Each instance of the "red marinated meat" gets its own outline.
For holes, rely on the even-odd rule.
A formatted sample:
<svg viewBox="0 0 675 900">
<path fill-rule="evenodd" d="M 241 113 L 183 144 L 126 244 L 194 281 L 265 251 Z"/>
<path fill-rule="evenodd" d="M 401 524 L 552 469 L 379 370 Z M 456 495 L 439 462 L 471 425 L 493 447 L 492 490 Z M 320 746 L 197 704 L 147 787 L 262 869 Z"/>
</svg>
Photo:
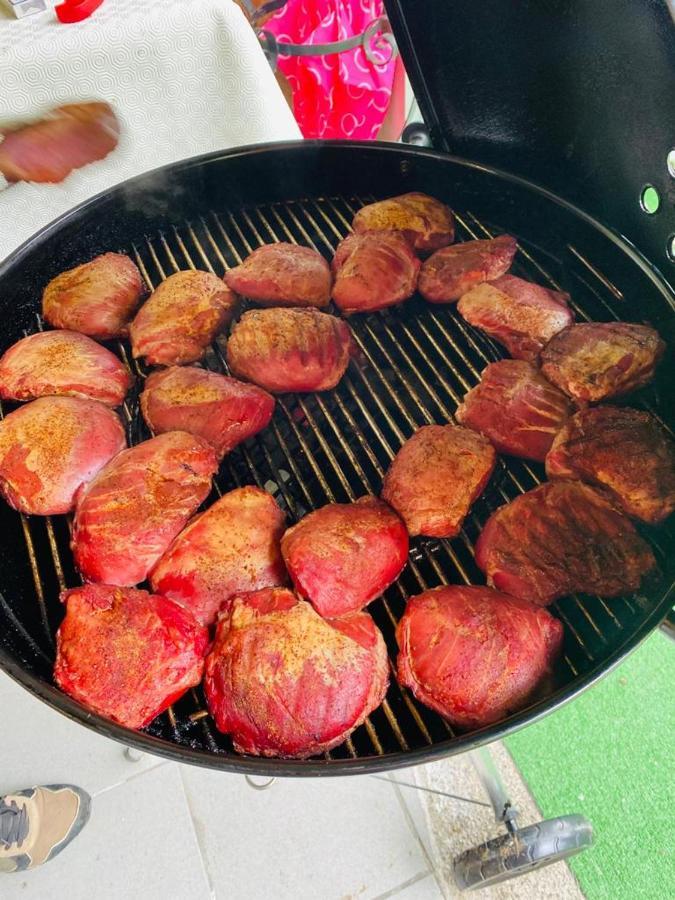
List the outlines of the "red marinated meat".
<svg viewBox="0 0 675 900">
<path fill-rule="evenodd" d="M 400 303 L 412 295 L 415 290 L 420 263 L 412 251 L 408 242 L 399 232 L 376 232 L 350 235 L 338 245 L 332 264 L 335 280 L 332 295 L 334 302 L 343 313 L 371 312 Z"/>
<path fill-rule="evenodd" d="M 246 486 L 225 494 L 205 512 L 195 517 L 178 536 L 150 573 L 150 583 L 154 591 L 167 596 L 189 608 L 199 622 L 206 625 L 213 624 L 219 610 L 233 595 L 288 583 L 280 548 L 280 541 L 285 528 L 285 516 L 272 497 L 258 487 Z"/>
<path fill-rule="evenodd" d="M 208 643 L 208 631 L 198 624 L 189 612 L 167 598 L 136 589 L 90 584 L 63 592 L 61 599 L 66 605 L 66 614 L 57 634 L 57 655 L 54 673 L 55 682 L 63 691 L 93 711 L 131 729 L 143 728 L 201 680 Z"/>
<path fill-rule="evenodd" d="M 604 487 L 628 515 L 656 525 L 675 510 L 675 443 L 650 413 L 627 408 L 600 406 L 583 410 L 575 414 L 558 434 L 546 459 L 546 470 L 549 478 L 575 478 Z"/>
<path fill-rule="evenodd" d="M 156 434 L 174 430 L 182 430 L 198 436 L 209 442 L 221 457 L 268 425 L 274 412 L 275 400 L 270 394 L 258 387 L 220 374 L 195 367 L 172 367 L 152 374 L 146 379 L 140 398 L 140 404 L 143 416 L 150 429 Z"/>
<path fill-rule="evenodd" d="M 74 396 L 98 401 L 113 407 L 121 405 L 130 387 L 131 378 L 127 369 L 115 355 L 84 334 L 72 331 L 58 330 L 29 335 L 9 348 L 0 359 L 0 398 L 23 401 L 50 395 Z"/>
<path fill-rule="evenodd" d="M 411 192 L 364 206 L 355 215 L 352 224 L 355 233 L 391 231 L 401 232 L 417 252 L 426 254 L 452 243 L 454 236 L 454 220 L 451 210 L 437 199 L 420 192 Z"/>
<path fill-rule="evenodd" d="M 321 391 L 334 388 L 342 377 L 348 365 L 352 344 L 351 331 L 345 321 L 313 309 L 274 309 L 246 311 L 232 330 L 227 346 L 227 361 L 233 375 L 254 383 L 274 393 Z"/>
<path fill-rule="evenodd" d="M 144 581 L 152 568 L 210 492 L 212 477 L 218 466 L 215 451 L 203 440 L 183 432 L 171 432 L 142 443 L 121 453 L 91 482 L 78 499 L 73 529 L 72 546 L 76 564 L 85 580 L 116 585 L 134 585 Z"/>
<path fill-rule="evenodd" d="M 45 320 L 56 328 L 70 329 L 100 340 L 105 340 L 127 335 L 129 323 L 142 299 L 145 288 L 138 268 L 126 255 L 117 253 L 106 253 L 88 262 L 62 273 L 49 282 L 43 293 L 42 307 Z"/>
<path fill-rule="evenodd" d="M 654 329 L 644 325 L 620 322 L 605 323 L 586 323 L 571 326 L 554 337 L 541 353 L 542 373 L 570 396 L 580 402 L 596 402 L 630 392 L 648 383 L 653 377 L 655 368 L 665 349 L 665 344 Z"/>
<path fill-rule="evenodd" d="M 9 414 L 0 423 L 0 493 L 15 510 L 34 515 L 66 514 L 73 509 L 78 492 L 114 457 L 126 446 L 125 432 L 120 420 L 112 410 L 99 402 L 69 397 L 44 397 L 31 402 Z"/>
<path fill-rule="evenodd" d="M 321 615 L 330 618 L 359 610 L 381 594 L 399 575 L 407 563 L 408 551 L 408 534 L 404 524 L 388 505 L 370 495 L 350 504 L 329 504 L 307 515 L 283 536 L 281 547 L 288 571 L 299 594 L 310 601 Z"/>
<path fill-rule="evenodd" d="M 488 520 L 476 544 L 475 561 L 487 576 L 489 584 L 504 592 L 542 606 L 570 593 L 581 592 L 607 597 L 618 596 L 638 590 L 644 576 L 655 567 L 655 559 L 647 543 L 639 536 L 628 518 L 614 508 L 606 497 L 593 488 L 577 481 L 557 481 L 544 484 L 524 494 L 497 510 Z"/>
<path fill-rule="evenodd" d="M 561 647 L 563 632 L 562 624 L 542 608 L 482 586 L 448 586 L 430 590 L 410 599 L 397 628 L 399 682 L 410 689 L 416 698 L 458 727 L 467 729 L 484 727 L 500 720 L 523 705 L 550 671 Z"/>
<path fill-rule="evenodd" d="M 520 360 L 503 360 L 490 364 L 482 371 L 480 382 L 466 394 L 456 413 L 456 421 L 488 437 L 498 452 L 543 462 L 556 434 L 572 411 L 570 402 L 564 393 L 544 379 L 532 364 Z"/>
<path fill-rule="evenodd" d="M 424 262 L 420 271 L 418 286 L 419 291 L 424 298 L 433 303 L 446 303 L 458 300 L 462 295 L 478 284 L 492 281 L 508 272 L 517 250 L 517 241 L 507 234 L 489 240 L 472 240 L 439 250 Z"/>
<path fill-rule="evenodd" d="M 574 317 L 568 306 L 569 295 L 551 290 L 510 275 L 504 275 L 490 283 L 477 286 L 461 297 L 457 309 L 470 324 L 481 329 L 504 346 L 513 358 L 534 362 L 545 345 L 561 330 L 572 324 Z"/>
<path fill-rule="evenodd" d="M 204 688 L 208 706 L 218 729 L 231 735 L 236 751 L 271 757 L 305 758 L 324 752 L 343 742 L 383 700 L 388 686 L 387 652 L 382 636 L 367 613 L 358 612 L 332 620 L 323 619 L 306 601 L 297 599 L 290 590 L 273 588 L 235 597 L 218 622 L 215 641 L 206 661 Z"/>
<path fill-rule="evenodd" d="M 420 428 L 402 447 L 392 462 L 384 478 L 382 498 L 394 508 L 405 522 L 411 536 L 420 535 L 438 537 L 453 537 L 458 534 L 471 506 L 485 488 L 496 463 L 496 452 L 488 439 L 470 429 L 452 425 L 442 426 L 433 425 Z"/>
<path fill-rule="evenodd" d="M 329 265 L 320 253 L 311 248 L 285 242 L 281 242 L 260 247 L 252 252 L 242 263 L 225 273 L 225 281 L 232 290 L 264 306 L 325 307 L 329 304 L 332 279 Z"/>
<path fill-rule="evenodd" d="M 203 356 L 208 347 L 231 320 L 238 306 L 238 298 L 219 278 L 208 272 L 190 270 L 178 272 L 164 280 L 143 305 L 130 326 L 131 345 L 134 358 L 144 358 L 148 365 L 181 365 L 195 362 Z"/>
</svg>

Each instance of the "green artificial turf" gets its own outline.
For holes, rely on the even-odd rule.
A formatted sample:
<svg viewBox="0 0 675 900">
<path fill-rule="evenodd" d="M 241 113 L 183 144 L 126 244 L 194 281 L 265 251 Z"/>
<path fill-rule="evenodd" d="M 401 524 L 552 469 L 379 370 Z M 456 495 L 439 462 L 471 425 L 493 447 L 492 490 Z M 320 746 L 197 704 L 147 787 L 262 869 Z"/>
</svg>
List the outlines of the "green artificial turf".
<svg viewBox="0 0 675 900">
<path fill-rule="evenodd" d="M 507 739 L 507 745 L 545 817 L 580 812 L 593 822 L 596 844 L 569 862 L 588 900 L 662 900 L 675 897 L 675 643 L 658 633 L 650 638 L 617 669 L 575 700 L 552 715 Z"/>
</svg>

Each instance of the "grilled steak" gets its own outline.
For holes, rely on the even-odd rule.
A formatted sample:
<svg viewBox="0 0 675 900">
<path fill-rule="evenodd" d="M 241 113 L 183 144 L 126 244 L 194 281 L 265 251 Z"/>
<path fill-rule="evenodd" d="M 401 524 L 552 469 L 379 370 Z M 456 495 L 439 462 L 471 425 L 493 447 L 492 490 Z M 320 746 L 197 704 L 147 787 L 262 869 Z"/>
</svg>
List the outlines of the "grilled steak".
<svg viewBox="0 0 675 900">
<path fill-rule="evenodd" d="M 172 367 L 152 374 L 147 379 L 139 401 L 145 421 L 155 434 L 176 430 L 182 430 L 198 436 L 209 442 L 221 457 L 268 425 L 273 414 L 275 403 L 274 398 L 261 388 L 217 373 L 194 367 Z"/>
<path fill-rule="evenodd" d="M 7 415 L 0 423 L 0 493 L 13 508 L 24 513 L 36 515 L 64 514 L 72 510 L 78 493 L 108 462 L 126 446 L 125 431 L 115 412 L 98 402 L 70 397 L 46 397 L 35 400 Z"/>
<path fill-rule="evenodd" d="M 332 265 L 335 279 L 332 295 L 334 301 L 343 313 L 370 312 L 400 303 L 412 295 L 415 290 L 420 263 L 412 251 L 406 238 L 398 232 L 376 232 L 350 235 L 338 245 Z"/>
<path fill-rule="evenodd" d="M 354 503 L 327 505 L 306 516 L 284 535 L 281 547 L 288 571 L 299 594 L 310 601 L 321 616 L 334 617 L 359 610 L 381 594 L 399 575 L 408 561 L 408 535 L 405 525 L 388 505 L 374 497 L 364 497 Z"/>
<path fill-rule="evenodd" d="M 391 231 L 401 232 L 409 241 L 414 249 L 424 255 L 452 243 L 454 236 L 454 218 L 449 208 L 436 199 L 420 192 L 412 192 L 406 194 L 376 202 L 363 207 L 356 214 L 352 223 L 355 233 Z"/>
<path fill-rule="evenodd" d="M 290 243 L 281 242 L 263 246 L 255 250 L 238 266 L 225 273 L 225 281 L 232 290 L 264 306 L 325 307 L 329 303 L 332 279 L 328 263 L 316 250 Z"/>
<path fill-rule="evenodd" d="M 482 492 L 490 477 L 496 461 L 495 450 L 488 439 L 466 428 L 452 425 L 444 426 L 433 425 L 420 428 L 401 448 L 389 467 L 384 479 L 382 498 L 393 507 L 404 520 L 410 534 L 440 537 L 452 537 L 458 534 L 472 504 Z"/>
<path fill-rule="evenodd" d="M 567 594 L 581 592 L 611 597 L 638 590 L 643 577 L 655 567 L 655 560 L 649 546 L 637 533 L 629 519 L 615 509 L 603 495 L 593 488 L 576 481 L 557 481 L 544 484 L 520 496 L 495 512 L 487 522 L 476 545 L 475 561 L 488 578 L 488 583 L 499 590 L 539 605 L 546 605 Z"/>
<path fill-rule="evenodd" d="M 98 401 L 114 407 L 122 403 L 129 389 L 131 380 L 128 370 L 116 356 L 85 335 L 73 331 L 56 330 L 29 335 L 9 348 L 0 359 L 0 398 L 23 401 L 49 395 L 74 396 Z"/>
<path fill-rule="evenodd" d="M 144 727 L 201 680 L 208 643 L 208 631 L 196 622 L 189 612 L 166 598 L 135 589 L 90 584 L 63 592 L 61 599 L 66 605 L 66 614 L 57 634 L 57 655 L 53 678 L 63 691 L 90 709 L 131 729 Z"/>
<path fill-rule="evenodd" d="M 397 628 L 399 682 L 411 690 L 417 699 L 460 728 L 479 728 L 498 721 L 524 704 L 550 669 L 561 647 L 563 632 L 562 624 L 546 611 L 529 603 L 481 586 L 450 586 L 437 588 L 410 599 Z"/>
<path fill-rule="evenodd" d="M 609 323 L 584 323 L 567 328 L 550 341 L 541 354 L 542 373 L 570 396 L 581 402 L 595 402 L 625 394 L 646 384 L 652 379 L 655 368 L 665 349 L 665 344 L 653 328 L 639 324 L 613 322 Z"/>
<path fill-rule="evenodd" d="M 494 280 L 508 271 L 517 250 L 516 238 L 506 235 L 489 240 L 472 240 L 439 250 L 426 260 L 421 267 L 418 286 L 419 291 L 426 300 L 436 303 L 454 302 L 476 285 Z"/>
<path fill-rule="evenodd" d="M 456 413 L 456 421 L 485 435 L 499 452 L 543 462 L 556 434 L 573 410 L 565 394 L 542 377 L 532 364 L 519 360 L 502 360 L 490 364 L 483 370 L 479 384 L 467 393 Z"/>
<path fill-rule="evenodd" d="M 277 309 L 247 311 L 232 330 L 227 346 L 227 361 L 233 374 L 275 393 L 319 391 L 331 389 L 340 381 L 348 365 L 352 341 L 351 332 L 347 324 L 336 317 L 311 309 Z"/>
<path fill-rule="evenodd" d="M 80 332 L 102 341 L 127 335 L 129 322 L 140 302 L 144 292 L 144 285 L 138 268 L 126 255 L 115 253 L 106 253 L 88 262 L 62 273 L 49 282 L 43 293 L 42 306 L 44 319 L 54 327 Z"/>
<path fill-rule="evenodd" d="M 236 751 L 258 755 L 304 758 L 323 752 L 343 742 L 383 700 L 388 686 L 387 656 L 384 640 L 368 614 L 359 612 L 333 620 L 324 619 L 309 605 L 284 588 L 274 588 L 237 596 L 219 618 L 215 641 L 206 661 L 204 688 L 208 706 L 220 731 L 231 734 Z"/>
<path fill-rule="evenodd" d="M 169 597 L 189 608 L 199 622 L 208 626 L 215 621 L 218 611 L 234 594 L 285 584 L 287 577 L 280 549 L 280 540 L 285 528 L 285 516 L 270 495 L 257 487 L 247 486 L 225 494 L 205 512 L 195 517 L 174 541 L 149 575 L 153 591 Z"/>
<path fill-rule="evenodd" d="M 568 295 L 550 290 L 511 275 L 504 275 L 491 283 L 477 286 L 461 297 L 458 306 L 459 313 L 472 325 L 481 329 L 504 346 L 513 358 L 535 362 L 542 349 L 552 337 L 573 322 L 573 315 L 567 305 Z"/>
<path fill-rule="evenodd" d="M 203 356 L 208 346 L 231 320 L 237 308 L 238 298 L 221 280 L 211 273 L 199 271 L 181 271 L 171 276 L 159 285 L 139 311 L 130 327 L 130 335 L 134 359 L 143 357 L 149 365 L 181 365 L 197 361 Z"/>
<path fill-rule="evenodd" d="M 115 585 L 134 585 L 144 581 L 149 572 L 208 494 L 211 487 L 211 477 L 217 469 L 217 459 L 214 451 L 205 441 L 184 432 L 171 432 L 142 443 L 118 454 L 99 474 L 79 496 L 75 515 L 72 544 L 75 562 L 85 580 Z"/>
<path fill-rule="evenodd" d="M 628 515 L 652 523 L 659 523 L 675 510 L 675 444 L 651 414 L 632 409 L 607 406 L 584 409 L 575 414 L 558 434 L 546 459 L 546 468 L 549 478 L 575 478 L 604 487 Z"/>
</svg>

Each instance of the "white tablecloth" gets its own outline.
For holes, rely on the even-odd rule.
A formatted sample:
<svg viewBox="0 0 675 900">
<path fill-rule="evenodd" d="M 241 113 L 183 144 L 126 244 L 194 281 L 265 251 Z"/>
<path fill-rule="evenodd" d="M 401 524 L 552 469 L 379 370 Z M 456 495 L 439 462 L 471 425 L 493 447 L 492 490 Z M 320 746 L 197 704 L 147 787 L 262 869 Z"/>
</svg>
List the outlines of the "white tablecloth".
<svg viewBox="0 0 675 900">
<path fill-rule="evenodd" d="M 169 162 L 205 152 L 251 143 L 300 138 L 300 133 L 254 35 L 239 8 L 229 0 L 107 0 L 89 20 L 75 25 L 59 25 L 52 10 L 16 21 L 0 10 L 0 121 L 31 117 L 58 104 L 89 99 L 104 99 L 112 104 L 124 128 L 118 149 L 106 159 L 75 172 L 60 185 L 16 184 L 0 193 L 0 260 L 46 223 L 84 199 L 127 178 Z"/>
</svg>

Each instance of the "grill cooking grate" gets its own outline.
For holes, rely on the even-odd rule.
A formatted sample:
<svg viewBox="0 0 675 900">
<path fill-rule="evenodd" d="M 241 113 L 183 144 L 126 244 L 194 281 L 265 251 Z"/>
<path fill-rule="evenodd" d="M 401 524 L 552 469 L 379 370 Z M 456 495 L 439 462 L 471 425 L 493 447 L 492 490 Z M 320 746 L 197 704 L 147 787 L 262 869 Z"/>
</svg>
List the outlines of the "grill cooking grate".
<svg viewBox="0 0 675 900">
<path fill-rule="evenodd" d="M 434 307 L 416 298 L 400 308 L 350 320 L 358 351 L 339 387 L 324 394 L 279 396 L 271 427 L 225 457 L 207 504 L 234 487 L 252 483 L 273 493 L 293 523 L 308 511 L 331 501 L 345 502 L 379 490 L 385 469 L 404 441 L 421 425 L 449 422 L 464 393 L 475 384 L 484 365 L 504 355 L 494 342 L 462 321 L 454 306 Z M 450 726 L 397 685 L 394 675 L 396 653 L 395 628 L 408 596 L 443 583 L 483 583 L 473 557 L 473 546 L 483 523 L 494 509 L 544 480 L 543 466 L 502 458 L 490 485 L 471 512 L 460 535 L 454 541 L 413 539 L 410 561 L 399 582 L 368 608 L 388 642 L 392 681 L 386 702 L 342 745 L 325 756 L 328 761 L 378 756 L 418 749 L 455 737 Z M 131 249 L 150 288 L 175 271 L 187 268 L 207 269 L 220 276 L 260 245 L 281 239 L 311 246 L 330 258 L 358 207 L 375 198 L 340 198 L 303 200 L 215 214 L 156 235 Z M 71 523 L 67 518 L 19 518 L 34 582 L 41 632 L 29 633 L 0 594 L 3 609 L 47 667 L 54 656 L 54 634 L 61 617 L 57 592 L 79 583 L 68 547 Z M 564 654 L 546 694 L 565 686 L 598 665 L 591 647 L 613 650 L 624 642 L 635 619 L 661 600 L 638 597 L 607 600 L 569 596 L 552 606 L 565 626 Z M 514 273 L 571 293 L 578 320 L 619 318 L 623 294 L 577 247 L 566 247 L 567 266 L 555 264 L 521 241 Z M 221 755 L 224 766 L 233 749 L 230 740 L 214 730 L 200 689 L 191 692 L 147 729 L 160 740 Z M 137 387 L 123 408 L 131 443 L 150 437 L 139 413 L 138 397 L 147 370 L 132 359 L 127 345 L 116 348 L 137 377 Z M 468 211 L 457 215 L 458 240 L 489 237 L 509 229 L 482 222 Z M 673 536 L 667 527 L 648 534 L 660 563 Z M 225 373 L 224 337 L 210 349 L 204 365 Z M 656 396 L 648 389 L 639 396 L 640 403 L 655 412 Z"/>
</svg>

